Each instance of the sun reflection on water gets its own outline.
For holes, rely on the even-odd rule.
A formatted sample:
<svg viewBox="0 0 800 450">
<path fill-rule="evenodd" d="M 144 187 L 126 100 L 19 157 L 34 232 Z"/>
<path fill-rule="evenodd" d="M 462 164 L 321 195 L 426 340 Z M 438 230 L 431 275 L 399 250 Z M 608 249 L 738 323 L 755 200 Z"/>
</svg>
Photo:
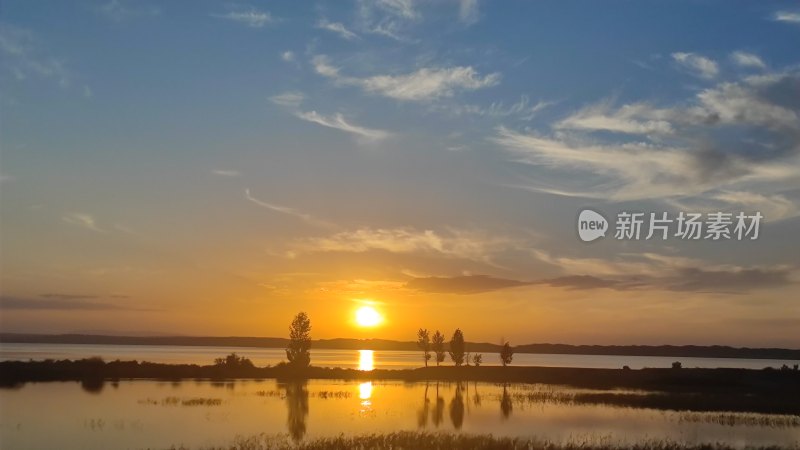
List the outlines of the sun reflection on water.
<svg viewBox="0 0 800 450">
<path fill-rule="evenodd" d="M 370 371 L 374 370 L 374 352 L 371 350 L 359 350 L 359 370 L 366 371 Z"/>
</svg>

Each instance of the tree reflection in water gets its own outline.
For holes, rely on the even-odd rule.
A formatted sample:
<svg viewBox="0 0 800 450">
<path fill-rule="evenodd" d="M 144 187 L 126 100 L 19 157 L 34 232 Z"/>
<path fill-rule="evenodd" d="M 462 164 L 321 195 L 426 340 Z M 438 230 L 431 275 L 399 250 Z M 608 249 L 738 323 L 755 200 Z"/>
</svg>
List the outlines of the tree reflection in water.
<svg viewBox="0 0 800 450">
<path fill-rule="evenodd" d="M 463 390 L 462 382 L 458 381 L 453 399 L 450 404 L 450 418 L 454 428 L 459 431 L 463 425 L 465 409 Z"/>
<path fill-rule="evenodd" d="M 428 391 L 429 383 L 426 381 L 424 393 L 424 400 L 422 408 L 418 411 L 417 416 L 417 424 L 418 428 L 423 428 L 427 427 L 430 410 L 430 401 L 428 397 Z"/>
<path fill-rule="evenodd" d="M 507 391 L 507 386 L 505 383 L 503 386 L 503 391 L 500 403 L 501 412 L 504 419 L 509 418 L 511 414 L 513 409 L 513 405 L 512 400 L 510 396 Z"/>
<path fill-rule="evenodd" d="M 436 387 L 436 401 L 433 413 L 433 423 L 437 429 L 443 421 L 444 411 L 444 407 L 445 403 L 443 398 L 439 394 L 439 383 L 437 380 Z"/>
<path fill-rule="evenodd" d="M 309 410 L 309 393 L 307 387 L 307 383 L 304 379 L 300 381 L 293 381 L 286 383 L 282 386 L 285 390 L 288 415 L 287 422 L 288 433 L 295 442 L 300 441 L 306 433 L 306 421 Z"/>
</svg>

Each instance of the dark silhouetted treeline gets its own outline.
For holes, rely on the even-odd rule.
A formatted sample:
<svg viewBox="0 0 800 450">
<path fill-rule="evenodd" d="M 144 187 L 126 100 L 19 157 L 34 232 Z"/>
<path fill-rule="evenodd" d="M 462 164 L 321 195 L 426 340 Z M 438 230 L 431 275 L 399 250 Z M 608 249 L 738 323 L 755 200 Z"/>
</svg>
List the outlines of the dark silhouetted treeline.
<svg viewBox="0 0 800 450">
<path fill-rule="evenodd" d="M 724 346 L 697 346 L 693 345 L 679 346 L 668 345 L 658 346 L 631 345 L 625 346 L 547 344 L 526 344 L 512 347 L 514 353 L 562 354 L 639 356 L 727 358 L 800 360 L 800 349 L 762 348 L 739 348 Z M 32 334 L 0 333 L 0 343 L 52 343 L 75 344 L 131 345 L 227 346 L 232 347 L 276 348 L 286 349 L 290 339 L 282 338 L 254 337 L 199 337 L 177 336 L 150 337 L 67 334 L 54 335 Z M 419 349 L 418 343 L 377 339 L 360 340 L 356 339 L 329 339 L 312 341 L 313 349 L 332 349 L 355 350 L 359 349 L 415 351 Z M 502 347 L 496 344 L 466 342 L 471 352 L 499 353 Z"/>
<path fill-rule="evenodd" d="M 800 370 L 698 369 L 676 369 L 666 368 L 634 370 L 577 368 L 472 366 L 460 367 L 447 366 L 400 370 L 384 370 L 362 371 L 351 369 L 308 367 L 299 368 L 288 364 L 260 368 L 247 363 L 228 364 L 222 357 L 215 365 L 176 365 L 129 361 L 117 361 L 105 362 L 98 358 L 71 361 L 0 361 L 0 385 L 4 387 L 20 386 L 26 382 L 49 381 L 77 381 L 87 386 L 100 386 L 102 382 L 126 379 L 191 380 L 201 379 L 218 380 L 242 378 L 290 380 L 313 379 L 430 381 L 475 381 L 505 383 L 519 382 L 553 384 L 596 389 L 637 389 L 662 392 L 673 396 L 672 401 L 679 402 L 678 406 L 704 410 L 722 410 L 793 414 L 800 414 Z M 629 401 L 645 402 L 640 406 L 651 406 L 659 402 L 670 401 L 667 397 L 633 398 Z M 586 399 L 586 401 L 604 402 L 601 398 Z"/>
</svg>

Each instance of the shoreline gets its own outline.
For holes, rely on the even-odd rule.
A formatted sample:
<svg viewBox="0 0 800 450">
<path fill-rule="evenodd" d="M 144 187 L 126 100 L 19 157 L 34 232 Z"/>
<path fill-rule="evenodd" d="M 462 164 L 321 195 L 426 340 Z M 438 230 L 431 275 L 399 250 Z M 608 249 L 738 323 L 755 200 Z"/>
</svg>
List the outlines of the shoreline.
<svg viewBox="0 0 800 450">
<path fill-rule="evenodd" d="M 537 343 L 512 346 L 514 353 L 521 354 L 662 357 L 687 358 L 748 359 L 753 360 L 767 359 L 800 362 L 800 349 L 778 348 L 754 348 L 717 345 L 584 345 Z M 222 336 L 218 337 L 198 336 L 123 336 L 88 334 L 50 334 L 0 333 L 0 344 L 37 344 L 159 346 L 213 347 L 266 349 L 285 349 L 288 344 L 288 339 L 271 337 L 244 337 Z M 373 339 L 336 338 L 311 341 L 313 349 L 338 350 L 359 350 L 363 349 L 419 352 L 416 342 Z M 482 342 L 468 342 L 467 346 L 471 352 L 482 353 L 499 353 L 501 345 Z"/>
<path fill-rule="evenodd" d="M 501 384 L 540 384 L 602 391 L 582 394 L 576 400 L 585 403 L 613 404 L 664 409 L 706 411 L 735 411 L 800 415 L 800 370 L 710 369 L 688 368 L 618 369 L 567 368 L 551 367 L 443 366 L 412 369 L 379 369 L 368 371 L 352 369 L 312 367 L 300 369 L 283 364 L 272 367 L 172 364 L 165 364 L 131 361 L 103 361 L 97 358 L 83 360 L 15 361 L 0 362 L 0 388 L 19 388 L 30 382 L 74 381 L 90 392 L 99 392 L 107 382 L 113 383 L 123 380 L 196 381 L 275 380 L 280 383 L 304 383 L 310 380 L 377 381 L 397 381 L 409 383 L 454 383 L 481 382 Z"/>
</svg>

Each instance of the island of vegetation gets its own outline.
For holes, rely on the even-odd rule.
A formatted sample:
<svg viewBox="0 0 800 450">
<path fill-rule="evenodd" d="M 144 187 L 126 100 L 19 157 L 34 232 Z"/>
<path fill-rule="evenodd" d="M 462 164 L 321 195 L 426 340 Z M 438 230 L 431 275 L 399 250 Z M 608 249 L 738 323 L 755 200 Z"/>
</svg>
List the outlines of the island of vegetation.
<svg viewBox="0 0 800 450">
<path fill-rule="evenodd" d="M 129 379 L 192 380 L 271 379 L 286 381 L 317 379 L 362 380 L 397 380 L 407 382 L 452 382 L 537 383 L 603 390 L 579 395 L 573 400 L 586 403 L 608 403 L 632 406 L 684 410 L 757 412 L 800 415 L 800 372 L 797 365 L 759 370 L 684 368 L 678 360 L 668 368 L 648 368 L 633 370 L 626 366 L 616 369 L 545 367 L 512 367 L 514 350 L 508 341 L 499 347 L 500 366 L 483 366 L 483 353 L 469 352 L 462 330 L 456 329 L 448 343 L 438 330 L 431 335 L 426 329 L 418 329 L 416 346 L 421 352 L 421 367 L 416 369 L 388 370 L 378 369 L 367 371 L 351 369 L 318 367 L 312 365 L 311 323 L 307 315 L 301 312 L 292 320 L 286 352 L 287 360 L 274 366 L 257 367 L 248 359 L 233 353 L 208 365 L 186 364 L 164 364 L 134 361 L 105 361 L 99 357 L 77 360 L 12 361 L 0 362 L 0 387 L 13 388 L 28 382 L 63 381 L 77 381 L 88 391 L 102 389 L 103 383 Z M 452 364 L 443 365 L 448 357 Z"/>
</svg>

